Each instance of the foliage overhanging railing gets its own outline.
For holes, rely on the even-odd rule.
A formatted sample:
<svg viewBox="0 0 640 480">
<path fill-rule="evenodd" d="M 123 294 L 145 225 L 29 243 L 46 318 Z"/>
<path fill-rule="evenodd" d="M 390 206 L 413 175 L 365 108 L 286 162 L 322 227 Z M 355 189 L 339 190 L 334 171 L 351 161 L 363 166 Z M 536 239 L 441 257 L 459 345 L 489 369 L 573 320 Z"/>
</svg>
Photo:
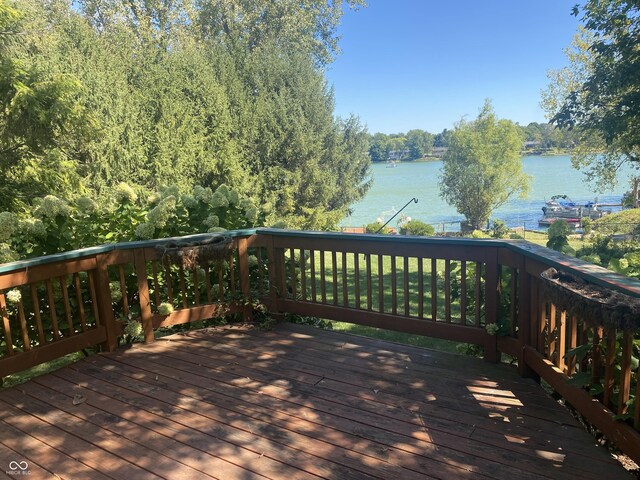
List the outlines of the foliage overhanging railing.
<svg viewBox="0 0 640 480">
<path fill-rule="evenodd" d="M 480 345 L 487 361 L 497 361 L 501 352 L 516 357 L 521 374 L 543 379 L 582 415 L 635 460 L 640 461 L 640 402 L 637 332 L 598 324 L 568 313 L 545 298 L 541 272 L 553 266 L 594 284 L 640 298 L 640 283 L 595 266 L 525 242 L 341 234 L 263 229 L 231 232 L 231 249 L 221 258 L 202 258 L 194 264 L 169 261 L 158 246 L 168 241 L 137 242 L 99 247 L 0 266 L 0 377 L 93 345 L 109 352 L 117 347 L 119 337 L 129 331 L 126 326 L 139 320 L 145 341 L 152 342 L 155 328 L 205 320 L 233 313 L 247 321 L 258 302 L 275 315 L 284 313 L 333 319 Z M 198 235 L 178 240 L 195 243 L 210 239 L 212 235 Z"/>
</svg>

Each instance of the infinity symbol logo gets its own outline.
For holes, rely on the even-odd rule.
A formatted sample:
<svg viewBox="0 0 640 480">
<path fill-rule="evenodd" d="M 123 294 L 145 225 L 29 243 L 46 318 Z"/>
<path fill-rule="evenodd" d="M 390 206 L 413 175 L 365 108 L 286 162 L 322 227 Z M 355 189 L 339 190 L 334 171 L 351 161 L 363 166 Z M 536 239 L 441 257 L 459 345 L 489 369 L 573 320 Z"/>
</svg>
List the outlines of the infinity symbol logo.
<svg viewBox="0 0 640 480">
<path fill-rule="evenodd" d="M 28 467 L 28 463 L 25 461 L 21 462 L 11 461 L 9 464 L 9 469 L 12 470 L 26 470 Z"/>
</svg>

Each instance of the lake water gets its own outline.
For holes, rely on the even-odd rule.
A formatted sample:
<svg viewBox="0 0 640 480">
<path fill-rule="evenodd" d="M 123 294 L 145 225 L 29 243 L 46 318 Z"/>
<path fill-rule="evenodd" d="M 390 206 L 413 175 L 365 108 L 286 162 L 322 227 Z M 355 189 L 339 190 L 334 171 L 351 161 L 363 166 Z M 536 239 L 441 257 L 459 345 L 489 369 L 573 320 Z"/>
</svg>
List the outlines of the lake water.
<svg viewBox="0 0 640 480">
<path fill-rule="evenodd" d="M 438 184 L 442 161 L 401 163 L 395 168 L 389 168 L 384 164 L 373 164 L 372 169 L 374 182 L 366 197 L 352 207 L 353 213 L 341 222 L 341 226 L 361 226 L 375 221 L 380 217 L 387 220 L 413 197 L 418 198 L 418 204 L 412 203 L 402 212 L 408 216 L 435 225 L 437 230 L 459 231 L 459 223 L 464 217 L 458 213 L 441 198 Z M 570 156 L 523 156 L 523 170 L 533 177 L 530 193 L 526 199 L 513 198 L 509 202 L 493 212 L 491 219 L 502 219 L 509 227 L 523 226 L 528 229 L 538 229 L 538 221 L 541 217 L 545 200 L 549 200 L 554 195 L 568 195 L 574 202 L 584 202 L 597 200 L 601 203 L 619 203 L 624 192 L 630 189 L 628 179 L 632 170 L 629 168 L 621 170 L 618 175 L 618 185 L 614 191 L 597 192 L 583 181 L 584 175 L 571 167 Z M 388 225 L 396 226 L 396 218 Z"/>
</svg>

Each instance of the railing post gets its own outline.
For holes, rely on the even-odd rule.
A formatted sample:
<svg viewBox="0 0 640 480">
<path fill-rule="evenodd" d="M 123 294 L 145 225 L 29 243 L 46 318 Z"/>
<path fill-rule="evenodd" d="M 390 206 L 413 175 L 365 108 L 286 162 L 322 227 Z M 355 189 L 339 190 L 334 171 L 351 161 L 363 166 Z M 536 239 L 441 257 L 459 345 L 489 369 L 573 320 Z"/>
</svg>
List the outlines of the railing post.
<svg viewBox="0 0 640 480">
<path fill-rule="evenodd" d="M 252 307 L 250 291 L 250 284 L 248 254 L 248 242 L 246 238 L 238 238 L 238 245 L 239 270 L 240 280 L 240 288 L 242 295 L 244 304 L 243 305 L 243 321 L 247 322 L 252 320 Z"/>
<path fill-rule="evenodd" d="M 154 338 L 150 297 L 147 275 L 146 261 L 144 249 L 134 249 L 134 255 L 135 273 L 136 273 L 139 301 L 141 312 L 141 321 L 144 333 L 145 343 L 152 343 Z"/>
<path fill-rule="evenodd" d="M 265 242 L 267 251 L 269 288 L 269 310 L 271 314 L 279 314 L 278 297 L 278 282 L 277 280 L 280 275 L 277 268 L 278 262 L 276 262 L 276 255 L 273 236 L 268 235 Z"/>
<path fill-rule="evenodd" d="M 114 315 L 109 285 L 108 264 L 108 254 L 100 254 L 96 256 L 97 267 L 96 272 L 96 284 L 97 308 L 99 315 L 99 321 L 105 327 L 106 337 L 106 341 L 101 344 L 101 350 L 111 352 L 117 348 L 117 327 Z"/>
<path fill-rule="evenodd" d="M 518 354 L 518 372 L 523 377 L 537 378 L 537 374 L 526 364 L 525 355 L 525 347 L 531 346 L 532 314 L 532 307 L 533 303 L 531 298 L 532 284 L 532 280 L 531 276 L 526 270 L 525 258 L 519 265 L 518 300 L 518 339 L 520 347 Z"/>
<path fill-rule="evenodd" d="M 489 257 L 486 263 L 485 298 L 485 326 L 496 322 L 498 315 L 498 296 L 499 292 L 498 275 L 498 248 L 491 248 Z M 496 335 L 487 335 L 484 346 L 484 360 L 491 363 L 497 363 L 500 359 L 500 354 L 497 347 L 497 339 Z"/>
</svg>

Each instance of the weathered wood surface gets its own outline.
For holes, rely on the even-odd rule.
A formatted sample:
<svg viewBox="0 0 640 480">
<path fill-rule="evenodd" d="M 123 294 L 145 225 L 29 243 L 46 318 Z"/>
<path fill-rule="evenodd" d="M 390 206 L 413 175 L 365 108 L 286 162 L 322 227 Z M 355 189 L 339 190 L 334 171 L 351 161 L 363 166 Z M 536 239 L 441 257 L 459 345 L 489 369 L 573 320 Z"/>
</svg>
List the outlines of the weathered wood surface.
<svg viewBox="0 0 640 480">
<path fill-rule="evenodd" d="M 0 391 L 0 469 L 3 473 L 9 461 L 27 461 L 32 478 L 153 478 L 288 479 L 309 478 L 358 479 L 464 478 L 471 479 L 602 479 L 631 478 L 605 450 L 594 445 L 594 441 L 569 414 L 532 381 L 520 378 L 511 366 L 489 364 L 480 360 L 284 323 L 271 332 L 245 326 L 195 331 L 187 335 L 174 335 L 146 345 L 90 357 L 71 366 L 16 387 Z"/>
</svg>

